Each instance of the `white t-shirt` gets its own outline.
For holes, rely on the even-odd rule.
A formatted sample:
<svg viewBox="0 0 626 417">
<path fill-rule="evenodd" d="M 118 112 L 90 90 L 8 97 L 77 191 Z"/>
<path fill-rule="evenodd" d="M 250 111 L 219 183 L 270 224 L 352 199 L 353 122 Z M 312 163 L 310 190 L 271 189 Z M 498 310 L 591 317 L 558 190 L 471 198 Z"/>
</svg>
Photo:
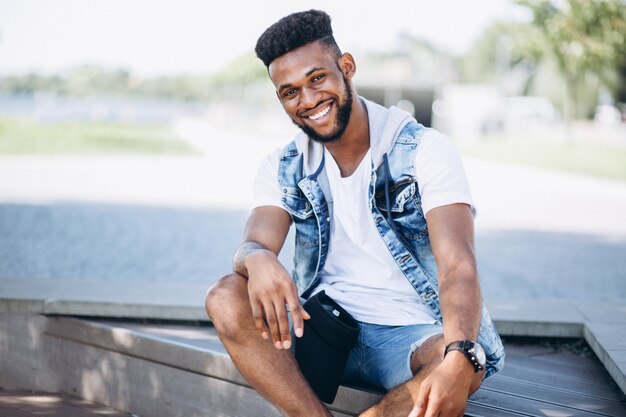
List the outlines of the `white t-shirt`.
<svg viewBox="0 0 626 417">
<path fill-rule="evenodd" d="M 371 173 L 371 155 L 369 150 L 352 176 L 342 178 L 338 166 L 330 153 L 325 150 L 325 168 L 333 201 L 333 215 L 328 254 L 320 277 L 321 281 L 313 293 L 323 290 L 359 321 L 376 324 L 391 325 L 406 325 L 436 322 L 434 315 L 421 299 L 395 262 L 376 228 L 368 206 L 368 190 Z M 424 214 L 433 208 L 454 203 L 467 203 L 475 210 L 459 153 L 453 143 L 444 135 L 429 128 L 423 135 L 416 155 L 415 170 Z M 282 150 L 278 149 L 264 159 L 255 179 L 253 208 L 265 205 L 282 207 L 282 193 L 277 180 L 278 166 Z"/>
</svg>

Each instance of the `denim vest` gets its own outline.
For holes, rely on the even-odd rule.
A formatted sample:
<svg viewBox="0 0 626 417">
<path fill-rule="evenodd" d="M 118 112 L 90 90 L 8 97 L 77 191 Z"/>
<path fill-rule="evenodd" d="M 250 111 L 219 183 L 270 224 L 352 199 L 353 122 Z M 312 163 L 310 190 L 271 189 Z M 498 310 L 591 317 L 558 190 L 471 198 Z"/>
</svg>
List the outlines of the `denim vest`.
<svg viewBox="0 0 626 417">
<path fill-rule="evenodd" d="M 425 129 L 422 125 L 413 122 L 406 125 L 397 136 L 390 151 L 383 156 L 383 162 L 376 170 L 372 169 L 369 191 L 369 207 L 377 229 L 399 267 L 424 302 L 432 311 L 438 322 L 442 322 L 438 293 L 437 267 L 430 243 L 416 178 L 414 174 L 414 163 L 419 144 Z M 282 191 L 282 204 L 290 214 L 295 225 L 295 249 L 293 277 L 301 297 L 307 298 L 319 281 L 319 273 L 323 268 L 328 251 L 332 213 L 332 201 L 324 168 L 324 158 L 313 174 L 306 175 L 304 168 L 304 156 L 293 141 L 284 148 L 279 164 L 278 181 Z M 478 340 L 488 357 L 485 378 L 500 370 L 504 363 L 504 350 L 499 336 L 483 303 L 481 322 Z"/>
</svg>

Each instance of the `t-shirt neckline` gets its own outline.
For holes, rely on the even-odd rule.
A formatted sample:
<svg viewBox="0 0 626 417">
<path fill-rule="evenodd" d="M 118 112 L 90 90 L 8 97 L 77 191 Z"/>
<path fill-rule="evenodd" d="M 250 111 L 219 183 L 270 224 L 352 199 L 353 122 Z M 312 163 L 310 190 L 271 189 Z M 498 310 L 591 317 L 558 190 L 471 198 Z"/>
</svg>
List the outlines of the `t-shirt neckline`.
<svg viewBox="0 0 626 417">
<path fill-rule="evenodd" d="M 342 183 L 350 183 L 355 181 L 362 174 L 362 170 L 365 170 L 366 160 L 371 166 L 371 148 L 369 148 L 364 156 L 355 170 L 350 176 L 344 177 L 341 176 L 341 173 L 337 163 L 330 152 L 325 148 L 324 149 L 325 157 L 326 161 L 325 166 L 330 170 L 329 174 Z"/>
</svg>

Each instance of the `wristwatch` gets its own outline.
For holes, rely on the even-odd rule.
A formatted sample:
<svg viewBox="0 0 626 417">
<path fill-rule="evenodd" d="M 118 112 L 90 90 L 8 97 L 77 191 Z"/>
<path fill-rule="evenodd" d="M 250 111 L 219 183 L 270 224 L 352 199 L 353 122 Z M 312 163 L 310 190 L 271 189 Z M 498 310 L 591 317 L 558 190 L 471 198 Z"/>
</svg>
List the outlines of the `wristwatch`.
<svg viewBox="0 0 626 417">
<path fill-rule="evenodd" d="M 461 340 L 450 343 L 444 350 L 444 358 L 450 351 L 457 350 L 462 352 L 474 368 L 475 372 L 477 372 L 485 369 L 486 361 L 486 356 L 482 346 L 478 342 L 469 340 Z"/>
</svg>

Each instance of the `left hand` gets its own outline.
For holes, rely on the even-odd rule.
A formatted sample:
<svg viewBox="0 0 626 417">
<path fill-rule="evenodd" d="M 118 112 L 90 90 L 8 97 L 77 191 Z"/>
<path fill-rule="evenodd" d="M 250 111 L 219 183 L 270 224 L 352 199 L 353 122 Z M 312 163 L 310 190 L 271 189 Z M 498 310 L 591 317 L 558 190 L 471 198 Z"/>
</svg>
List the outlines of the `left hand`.
<svg viewBox="0 0 626 417">
<path fill-rule="evenodd" d="M 452 352 L 421 382 L 418 396 L 414 407 L 408 417 L 463 417 L 475 371 L 464 356 L 457 352 Z"/>
</svg>

